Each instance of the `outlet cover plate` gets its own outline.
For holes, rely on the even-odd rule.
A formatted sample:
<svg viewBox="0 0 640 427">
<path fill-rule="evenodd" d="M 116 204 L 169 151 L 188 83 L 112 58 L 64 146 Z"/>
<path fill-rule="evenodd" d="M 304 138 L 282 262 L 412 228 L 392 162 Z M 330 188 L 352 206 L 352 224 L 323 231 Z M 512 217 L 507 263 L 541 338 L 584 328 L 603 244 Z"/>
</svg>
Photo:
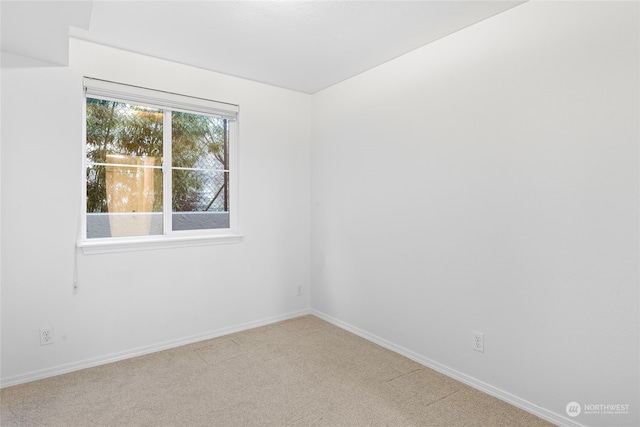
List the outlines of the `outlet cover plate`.
<svg viewBox="0 0 640 427">
<path fill-rule="evenodd" d="M 472 348 L 477 351 L 480 352 L 484 352 L 484 334 L 479 332 L 473 332 L 472 335 Z"/>
<path fill-rule="evenodd" d="M 54 337 L 53 328 L 51 327 L 42 327 L 44 328 L 40 328 L 40 344 L 41 346 L 51 344 L 54 342 Z"/>
</svg>

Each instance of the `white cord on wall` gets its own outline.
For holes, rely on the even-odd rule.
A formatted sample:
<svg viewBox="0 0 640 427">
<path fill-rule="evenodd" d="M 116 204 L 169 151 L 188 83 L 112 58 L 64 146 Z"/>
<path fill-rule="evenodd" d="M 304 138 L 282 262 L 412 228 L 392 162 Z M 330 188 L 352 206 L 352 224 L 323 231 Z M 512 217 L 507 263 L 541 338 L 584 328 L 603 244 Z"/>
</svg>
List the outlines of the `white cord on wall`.
<svg viewBox="0 0 640 427">
<path fill-rule="evenodd" d="M 73 293 L 76 294 L 78 293 L 79 282 L 78 279 L 78 260 L 80 248 L 78 244 L 79 242 L 81 230 L 81 213 L 79 213 L 78 216 L 76 236 L 74 248 L 73 273 Z"/>
</svg>

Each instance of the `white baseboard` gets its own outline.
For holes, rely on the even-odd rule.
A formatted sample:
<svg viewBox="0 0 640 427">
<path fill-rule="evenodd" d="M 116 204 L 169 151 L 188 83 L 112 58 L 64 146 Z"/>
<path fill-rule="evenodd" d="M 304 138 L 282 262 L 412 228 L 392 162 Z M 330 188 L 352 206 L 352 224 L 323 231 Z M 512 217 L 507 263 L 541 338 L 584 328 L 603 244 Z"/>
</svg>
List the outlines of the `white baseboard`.
<svg viewBox="0 0 640 427">
<path fill-rule="evenodd" d="M 160 351 L 210 339 L 258 327 L 305 315 L 310 314 L 310 309 L 306 309 L 288 313 L 217 330 L 194 335 L 174 340 L 172 340 L 97 357 L 61 365 L 50 368 L 34 371 L 27 373 L 0 379 L 0 388 L 2 388 L 47 378 L 63 374 L 114 362 Z"/>
<path fill-rule="evenodd" d="M 414 361 L 487 394 L 497 398 L 519 408 L 561 427 L 585 427 L 584 425 L 541 407 L 498 388 L 441 364 L 405 348 L 332 317 L 312 308 L 311 314 L 352 333 L 406 357 Z"/>
</svg>

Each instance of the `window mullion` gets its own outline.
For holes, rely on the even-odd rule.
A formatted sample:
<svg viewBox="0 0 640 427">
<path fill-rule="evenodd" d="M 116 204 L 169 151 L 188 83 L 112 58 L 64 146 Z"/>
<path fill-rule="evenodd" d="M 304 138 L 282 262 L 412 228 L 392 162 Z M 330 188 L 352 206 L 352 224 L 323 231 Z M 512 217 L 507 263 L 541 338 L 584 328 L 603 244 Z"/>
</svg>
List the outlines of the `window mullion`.
<svg viewBox="0 0 640 427">
<path fill-rule="evenodd" d="M 171 123 L 172 111 L 165 108 L 163 116 L 163 202 L 164 235 L 168 235 L 172 233 L 172 168 L 172 125 Z"/>
</svg>

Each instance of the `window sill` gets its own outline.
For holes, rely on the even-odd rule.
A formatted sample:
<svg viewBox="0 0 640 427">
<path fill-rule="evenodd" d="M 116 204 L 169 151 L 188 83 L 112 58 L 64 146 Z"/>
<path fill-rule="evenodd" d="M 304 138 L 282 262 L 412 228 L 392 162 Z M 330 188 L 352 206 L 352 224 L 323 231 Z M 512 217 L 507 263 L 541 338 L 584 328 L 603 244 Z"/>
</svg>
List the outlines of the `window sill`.
<svg viewBox="0 0 640 427">
<path fill-rule="evenodd" d="M 223 244 L 232 244 L 242 242 L 243 235 L 229 234 L 227 235 L 170 237 L 162 236 L 156 239 L 145 238 L 143 239 L 102 239 L 78 243 L 77 247 L 82 249 L 84 255 L 94 254 L 137 251 L 147 250 L 166 249 L 185 247 L 205 246 Z"/>
</svg>

